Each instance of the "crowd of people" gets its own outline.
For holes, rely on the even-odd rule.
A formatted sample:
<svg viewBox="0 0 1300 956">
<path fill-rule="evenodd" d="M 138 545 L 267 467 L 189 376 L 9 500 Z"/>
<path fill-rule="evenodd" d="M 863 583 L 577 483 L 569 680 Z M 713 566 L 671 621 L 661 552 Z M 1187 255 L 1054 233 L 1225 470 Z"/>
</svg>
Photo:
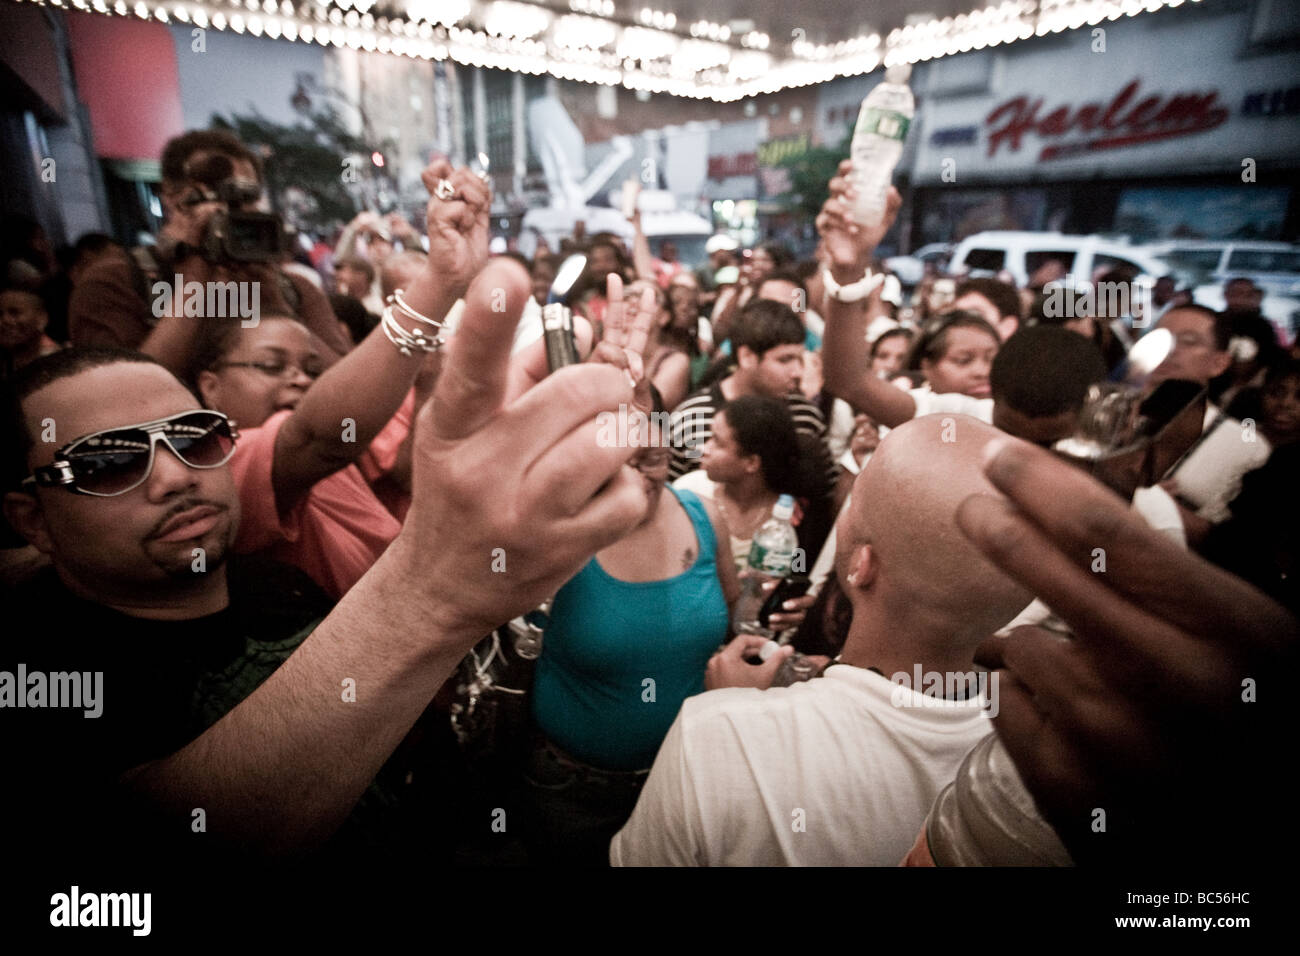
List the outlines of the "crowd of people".
<svg viewBox="0 0 1300 956">
<path fill-rule="evenodd" d="M 881 224 L 853 222 L 847 165 L 829 182 L 811 259 L 769 242 L 748 250 L 719 233 L 697 269 L 648 244 L 634 214 L 631 249 L 615 235 L 576 236 L 527 258 L 491 243 L 486 179 L 439 158 L 424 169 L 425 222 L 365 212 L 311 252 L 247 258 L 212 252 L 213 219 L 259 201 L 262 160 L 229 132 L 195 130 L 170 141 L 161 158 L 164 224 L 154 244 L 131 249 L 93 233 L 57 255 L 33 222 L 6 222 L 0 335 L 6 408 L 3 578 L 8 631 L 0 646 L 0 717 L 13 753 L 4 807 L 34 841 L 59 841 L 75 815 L 79 850 L 167 858 L 378 854 L 384 859 L 577 865 L 1078 863 L 1240 859 L 1294 837 L 1294 826 L 1258 812 L 1277 771 L 1281 670 L 1296 657 L 1300 587 L 1300 343 L 1280 341 L 1248 279 L 1228 282 L 1224 313 L 1203 307 L 1162 277 L 1151 314 L 1052 317 L 1045 274 L 1019 289 L 1009 278 L 928 273 L 909 291 L 875 257 L 902 203 L 893 189 Z M 542 640 L 506 770 L 485 778 L 448 720 L 477 646 L 540 607 Z M 754 538 L 783 495 L 793 499 L 798 565 L 812 586 L 770 615 L 780 648 L 734 627 Z M 551 368 L 542 310 L 556 296 L 572 311 L 578 365 Z M 1154 332 L 1169 343 L 1151 369 L 1134 376 L 1128 352 Z M 1205 763 L 1206 747 L 1250 765 L 1251 787 Z M 772 686 L 794 654 L 819 662 L 811 681 Z M 649 422 L 625 443 L 601 440 L 609 415 Z M 563 261 L 585 256 L 576 282 L 557 288 Z"/>
</svg>

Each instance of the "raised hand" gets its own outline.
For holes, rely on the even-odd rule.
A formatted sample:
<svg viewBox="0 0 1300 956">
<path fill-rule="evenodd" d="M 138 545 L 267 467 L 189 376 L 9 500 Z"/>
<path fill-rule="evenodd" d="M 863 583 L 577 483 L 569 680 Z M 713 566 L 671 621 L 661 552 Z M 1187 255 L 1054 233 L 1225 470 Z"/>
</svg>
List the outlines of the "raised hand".
<svg viewBox="0 0 1300 956">
<path fill-rule="evenodd" d="M 465 167 L 453 168 L 447 159 L 433 160 L 422 172 L 421 179 L 431 195 L 426 210 L 426 224 L 429 243 L 428 270 L 439 277 L 442 286 L 458 297 L 462 296 L 488 259 L 490 187 Z M 439 193 L 442 183 L 447 183 L 452 191 L 447 198 L 441 198 Z"/>
<path fill-rule="evenodd" d="M 634 404 L 648 415 L 652 410 L 651 384 L 644 371 L 645 354 L 656 305 L 653 290 L 647 287 L 636 301 L 629 302 L 625 299 L 622 279 L 616 273 L 607 276 L 607 305 L 604 322 L 605 335 L 588 360 L 609 364 L 626 369 L 631 380 L 636 382 Z"/>
<path fill-rule="evenodd" d="M 574 331 L 579 355 L 586 356 L 587 361 L 604 363 L 627 370 L 628 375 L 637 381 L 634 404 L 648 413 L 652 405 L 648 381 L 644 381 L 644 353 L 653 317 L 653 290 L 646 290 L 638 307 L 638 312 L 629 320 L 623 295 L 623 283 L 617 275 L 611 274 L 607 280 L 607 309 L 604 339 L 593 348 L 592 344 L 593 334 L 590 322 L 578 315 L 573 315 Z M 538 340 L 520 351 L 511 364 L 506 399 L 512 399 L 532 389 L 549 374 L 544 342 Z M 648 296 L 651 306 L 643 308 Z"/>
<path fill-rule="evenodd" d="M 1034 627 L 982 644 L 975 661 L 999 670 L 1000 708 L 994 724 L 1039 807 L 1078 861 L 1140 859 L 1167 862 L 1180 856 L 1202 861 L 1267 849 L 1265 842 L 1283 838 L 1286 820 L 1266 830 L 1253 798 L 1269 791 L 1281 722 L 1268 703 L 1287 694 L 1282 683 L 1295 660 L 1300 623 L 1262 593 L 1180 548 L 1145 524 L 1120 499 L 1079 471 L 1028 443 L 1008 439 L 993 443 L 986 454 L 985 473 L 1010 502 L 974 495 L 957 512 L 960 528 L 993 562 L 1044 600 L 1072 628 L 1073 640 Z M 1230 752 L 1235 766 L 1252 767 L 1248 784 L 1220 764 Z"/>
<path fill-rule="evenodd" d="M 527 273 L 514 261 L 500 258 L 487 264 L 467 294 L 464 318 L 448 349 L 434 395 L 417 419 L 413 463 L 413 501 L 403 531 L 393 546 L 428 573 L 428 586 L 439 594 L 438 626 L 471 639 L 532 608 L 551 595 L 596 552 L 619 538 L 640 521 L 647 506 L 644 484 L 634 471 L 622 467 L 637 449 L 602 446 L 597 416 L 634 400 L 625 371 L 592 362 L 562 369 L 519 396 L 507 397 L 513 331 L 532 288 Z M 503 294 L 505 311 L 492 308 Z"/>
<path fill-rule="evenodd" d="M 420 235 L 402 213 L 392 212 L 384 220 L 393 238 L 400 240 L 410 248 L 418 248 Z"/>
<path fill-rule="evenodd" d="M 863 227 L 850 217 L 850 201 L 856 196 L 848 177 L 852 168 L 850 159 L 840 162 L 837 176 L 831 179 L 828 185 L 830 195 L 816 219 L 816 227 L 822 239 L 830 268 L 834 272 L 839 271 L 851 281 L 861 277 L 869 266 L 873 252 L 895 221 L 902 202 L 898 189 L 891 186 L 887 195 L 885 213 L 880 224 L 870 229 Z"/>
</svg>

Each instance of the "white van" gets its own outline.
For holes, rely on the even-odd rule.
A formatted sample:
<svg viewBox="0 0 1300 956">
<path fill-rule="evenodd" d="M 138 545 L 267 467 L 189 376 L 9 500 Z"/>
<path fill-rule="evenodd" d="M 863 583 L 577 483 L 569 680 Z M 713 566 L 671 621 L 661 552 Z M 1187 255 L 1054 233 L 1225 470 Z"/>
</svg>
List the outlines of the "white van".
<svg viewBox="0 0 1300 956">
<path fill-rule="evenodd" d="M 1176 268 L 1186 268 L 1200 273 L 1198 284 L 1220 284 L 1230 278 L 1241 277 L 1250 279 L 1265 292 L 1285 296 L 1300 296 L 1300 247 L 1280 242 L 1225 240 L 1179 240 L 1151 243 L 1144 248 Z"/>
<path fill-rule="evenodd" d="M 1123 242 L 1096 236 L 1082 236 L 1048 232 L 1006 231 L 985 231 L 968 237 L 957 244 L 947 269 L 954 274 L 965 273 L 972 277 L 993 277 L 1005 269 L 1013 276 L 1017 285 L 1023 288 L 1038 269 L 1053 260 L 1059 261 L 1067 274 L 1078 284 L 1086 283 L 1113 269 L 1126 269 L 1151 282 L 1163 275 L 1178 272 L 1170 264 L 1142 249 Z"/>
</svg>

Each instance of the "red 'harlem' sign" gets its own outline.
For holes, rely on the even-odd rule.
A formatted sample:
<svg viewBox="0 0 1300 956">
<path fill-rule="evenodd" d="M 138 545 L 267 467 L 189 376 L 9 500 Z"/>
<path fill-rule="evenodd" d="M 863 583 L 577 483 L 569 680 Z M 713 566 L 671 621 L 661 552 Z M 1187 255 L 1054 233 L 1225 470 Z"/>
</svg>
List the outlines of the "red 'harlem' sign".
<svg viewBox="0 0 1300 956">
<path fill-rule="evenodd" d="M 1020 96 L 1001 104 L 990 112 L 984 121 L 989 133 L 988 155 L 992 157 L 1004 143 L 1012 153 L 1020 149 L 1023 136 L 1030 132 L 1049 140 L 1077 133 L 1069 142 L 1050 143 L 1041 149 L 1039 161 L 1156 141 L 1214 129 L 1228 118 L 1228 110 L 1217 102 L 1217 92 L 1146 96 L 1138 101 L 1139 79 L 1130 82 L 1107 103 L 1087 103 L 1074 110 L 1067 106 L 1060 106 L 1040 118 L 1044 100 Z"/>
</svg>

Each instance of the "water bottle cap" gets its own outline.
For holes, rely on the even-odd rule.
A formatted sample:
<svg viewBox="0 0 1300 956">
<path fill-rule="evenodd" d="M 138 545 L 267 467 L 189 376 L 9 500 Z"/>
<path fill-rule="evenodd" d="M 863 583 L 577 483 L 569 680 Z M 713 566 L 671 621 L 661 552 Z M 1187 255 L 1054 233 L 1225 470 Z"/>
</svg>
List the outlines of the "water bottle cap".
<svg viewBox="0 0 1300 956">
<path fill-rule="evenodd" d="M 885 82 L 898 85 L 906 85 L 909 81 L 912 68 L 910 63 L 900 63 L 889 67 L 886 71 L 885 78 Z"/>
<path fill-rule="evenodd" d="M 793 496 L 783 494 L 779 498 L 773 510 L 773 516 L 780 519 L 788 519 L 793 516 L 794 504 Z"/>
</svg>

